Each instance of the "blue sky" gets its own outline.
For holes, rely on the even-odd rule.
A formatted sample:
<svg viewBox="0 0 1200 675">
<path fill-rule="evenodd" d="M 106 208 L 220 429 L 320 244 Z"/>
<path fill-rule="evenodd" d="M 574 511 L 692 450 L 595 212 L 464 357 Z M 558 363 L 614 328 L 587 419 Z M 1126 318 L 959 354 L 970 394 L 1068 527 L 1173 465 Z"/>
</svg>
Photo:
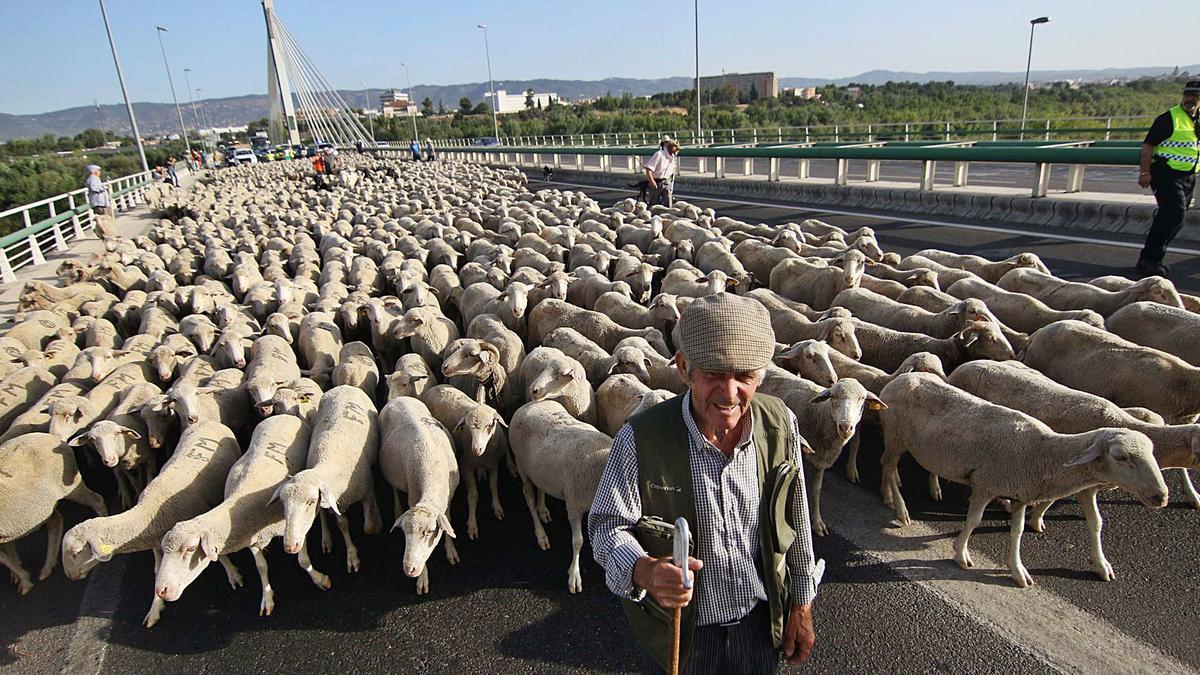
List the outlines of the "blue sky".
<svg viewBox="0 0 1200 675">
<path fill-rule="evenodd" d="M 1024 70 L 1029 18 L 1049 13 L 1053 22 L 1037 29 L 1033 69 L 1185 65 L 1200 61 L 1193 39 L 1178 39 L 1162 45 L 1153 35 L 1164 26 L 1200 27 L 1200 4 L 1153 5 L 1149 15 L 1140 3 L 1118 0 L 1037 2 L 923 1 L 799 2 L 795 0 L 699 1 L 702 72 L 773 70 L 781 76 L 845 77 L 869 70 Z M 403 61 L 409 64 L 414 84 L 454 84 L 487 79 L 479 22 L 488 23 L 495 80 L 546 78 L 581 79 L 682 76 L 694 73 L 693 3 L 686 0 L 609 0 L 601 2 L 552 2 L 541 0 L 447 0 L 424 2 L 276 0 L 278 14 L 328 79 L 338 88 L 405 87 Z M 257 0 L 106 0 L 131 96 L 136 101 L 171 101 L 154 25 L 170 28 L 165 37 L 178 91 L 184 100 L 183 68 L 190 68 L 192 83 L 206 98 L 265 92 L 265 32 L 261 6 Z M 5 26 L 4 57 L 0 62 L 0 113 L 33 113 L 92 103 L 117 103 L 121 97 L 96 0 L 0 0 L 0 25 Z"/>
</svg>

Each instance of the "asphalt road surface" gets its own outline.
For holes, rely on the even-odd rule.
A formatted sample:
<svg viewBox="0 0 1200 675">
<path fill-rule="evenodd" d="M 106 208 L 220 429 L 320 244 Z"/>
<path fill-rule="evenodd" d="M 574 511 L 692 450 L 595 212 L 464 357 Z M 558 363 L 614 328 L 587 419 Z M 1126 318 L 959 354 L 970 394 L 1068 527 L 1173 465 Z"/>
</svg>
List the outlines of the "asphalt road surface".
<svg viewBox="0 0 1200 675">
<path fill-rule="evenodd" d="M 69 582 L 59 570 L 25 597 L 0 587 L 0 671 L 18 673 L 97 672 L 235 673 L 262 672 L 391 672 L 584 673 L 636 671 L 639 658 L 617 602 L 604 588 L 603 574 L 584 545 L 583 594 L 571 595 L 565 590 L 571 538 L 561 503 L 551 500 L 550 551 L 538 550 L 517 481 L 505 475 L 500 483 L 506 519 L 493 518 L 482 486 L 479 540 L 465 537 L 465 498 L 460 489 L 451 508 L 462 562 L 450 567 L 440 547 L 429 561 L 431 593 L 419 597 L 399 567 L 405 541 L 400 533 L 363 536 L 359 510 L 351 511 L 352 531 L 359 546 L 363 570 L 347 574 L 343 546 L 335 529 L 333 552 L 321 553 L 315 531 L 309 536 L 314 566 L 332 576 L 332 589 L 319 591 L 276 542 L 267 550 L 276 602 L 273 617 L 258 617 L 260 586 L 248 552 L 233 554 L 246 586 L 232 591 L 218 565 L 204 571 L 178 602 L 168 604 L 157 628 L 140 626 L 152 595 L 152 558 L 148 552 L 124 556 L 97 568 L 87 581 Z M 1178 476 L 1168 476 L 1173 502 L 1154 512 L 1118 490 L 1101 494 L 1105 549 L 1118 580 L 1101 583 L 1091 571 L 1084 522 L 1074 502 L 1062 502 L 1048 513 L 1046 533 L 1026 532 L 1021 551 L 1037 586 L 1018 590 L 1007 576 L 1008 514 L 991 508 L 971 542 L 977 569 L 962 572 L 949 559 L 949 546 L 966 513 L 966 490 L 949 484 L 940 503 L 927 498 L 925 474 L 909 460 L 902 462 L 903 491 L 915 522 L 908 528 L 896 527 L 879 501 L 878 433 L 866 428 L 859 460 L 862 482 L 853 486 L 842 477 L 844 459 L 827 474 L 822 508 L 833 533 L 816 540 L 816 553 L 829 565 L 814 611 L 818 643 L 806 670 L 831 673 L 864 672 L 1028 673 L 1057 672 L 1200 672 L 1200 573 L 1197 569 L 1199 513 L 1177 499 Z M 1056 239 L 1053 232 L 1003 232 L 874 216 L 692 200 L 746 221 L 782 222 L 815 216 L 848 229 L 870 224 L 885 249 L 906 253 L 933 246 L 994 256 L 1034 250 L 1057 274 L 1080 279 L 1125 270 L 1137 256 L 1129 241 L 1089 243 Z M 1199 290 L 1196 256 L 1175 253 L 1168 257 L 1182 290 Z M 45 535 L 38 533 L 20 545 L 27 567 L 37 569 L 44 553 Z M 68 528 L 90 514 L 74 505 L 64 506 Z M 628 196 L 621 191 L 587 190 L 603 204 Z M 379 500 L 386 523 L 393 517 L 390 499 Z"/>
</svg>

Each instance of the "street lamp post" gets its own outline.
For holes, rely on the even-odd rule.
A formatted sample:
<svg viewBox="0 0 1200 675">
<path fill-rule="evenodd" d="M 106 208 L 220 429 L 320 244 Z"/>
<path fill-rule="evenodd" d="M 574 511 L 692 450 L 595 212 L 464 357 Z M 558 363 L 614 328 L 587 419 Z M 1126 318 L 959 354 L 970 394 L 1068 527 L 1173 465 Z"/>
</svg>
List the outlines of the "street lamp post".
<svg viewBox="0 0 1200 675">
<path fill-rule="evenodd" d="M 477 27 L 483 30 L 485 39 L 485 53 L 487 60 L 489 79 L 489 85 L 493 98 L 492 113 L 495 139 L 499 140 L 497 112 L 498 104 L 498 96 L 493 81 L 490 60 L 490 49 L 488 41 L 487 28 L 487 24 L 478 24 Z"/>
<path fill-rule="evenodd" d="M 1030 20 L 1031 27 L 1024 90 L 1024 97 L 1022 111 L 1020 138 L 1023 141 L 1026 124 L 1027 109 L 1029 94 L 1029 84 L 1033 42 L 1034 30 L 1036 25 L 1050 22 L 1050 17 L 1044 16 Z"/>
<path fill-rule="evenodd" d="M 128 95 L 126 86 L 121 68 L 117 50 L 112 34 L 107 13 L 103 0 L 98 0 L 114 60 L 120 86 L 125 102 L 133 136 L 137 147 L 142 168 L 145 173 L 149 171 L 142 141 L 138 128 L 133 108 Z"/>
<path fill-rule="evenodd" d="M 162 34 L 169 29 L 160 26 L 156 26 L 165 68 L 167 72 L 169 84 L 183 135 L 185 146 L 188 156 L 188 160 L 190 163 L 191 153 L 190 143 L 187 133 L 182 114 L 173 85 L 173 79 L 171 75 L 169 65 L 166 54 Z"/>
<path fill-rule="evenodd" d="M 365 80 L 362 84 L 364 88 L 364 114 L 368 119 L 370 130 L 371 139 L 374 140 L 373 123 L 373 119 L 370 114 L 369 109 L 369 90 L 366 83 Z"/>
<path fill-rule="evenodd" d="M 695 28 L 695 58 L 696 80 L 696 138 L 695 143 L 699 145 L 701 134 L 701 101 L 700 78 L 699 53 L 698 14 L 698 0 L 695 0 L 694 6 Z"/>
<path fill-rule="evenodd" d="M 401 66 L 406 70 L 406 79 L 408 90 L 409 102 L 414 108 L 416 104 L 412 89 L 410 72 L 406 63 L 402 63 Z M 410 113 L 409 115 L 412 122 L 413 130 L 413 137 L 418 143 L 420 139 L 418 135 L 416 123 L 416 116 Z"/>
<path fill-rule="evenodd" d="M 193 116 L 198 129 L 202 144 L 206 145 L 202 131 L 203 127 L 197 110 L 194 93 L 190 83 L 190 68 L 184 68 L 185 78 L 185 83 L 187 87 L 189 96 L 189 101 Z"/>
</svg>

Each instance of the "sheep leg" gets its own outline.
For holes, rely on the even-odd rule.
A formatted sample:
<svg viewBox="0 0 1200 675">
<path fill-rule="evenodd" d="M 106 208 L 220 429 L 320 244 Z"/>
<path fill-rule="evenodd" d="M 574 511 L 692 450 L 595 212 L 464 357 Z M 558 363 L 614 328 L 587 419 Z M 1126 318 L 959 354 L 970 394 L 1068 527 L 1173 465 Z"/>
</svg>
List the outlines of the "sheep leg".
<svg viewBox="0 0 1200 675">
<path fill-rule="evenodd" d="M 418 576 L 416 584 L 416 593 L 419 595 L 427 594 L 429 589 L 429 578 L 427 565 L 425 565 Z"/>
<path fill-rule="evenodd" d="M 544 491 L 539 488 L 537 492 L 538 502 L 538 509 L 539 517 L 543 523 L 547 523 L 551 522 L 551 515 L 549 509 L 547 508 L 545 500 L 546 496 Z"/>
<path fill-rule="evenodd" d="M 854 435 L 847 444 L 846 448 L 847 452 L 846 469 L 846 475 L 848 480 L 853 483 L 859 483 L 860 477 L 857 466 L 857 460 L 860 444 L 860 434 L 856 431 Z"/>
<path fill-rule="evenodd" d="M 489 486 L 492 498 L 492 506 L 494 514 L 497 520 L 503 520 L 505 515 L 504 510 L 500 502 L 498 480 L 499 472 L 498 468 L 494 467 L 487 470 L 489 482 Z"/>
<path fill-rule="evenodd" d="M 13 582 L 17 585 L 19 595 L 25 595 L 31 590 L 33 583 L 30 573 L 22 567 L 18 552 L 14 543 L 10 542 L 0 546 L 0 563 L 9 569 L 13 578 Z"/>
<path fill-rule="evenodd" d="M 217 558 L 224 569 L 231 588 L 236 589 L 242 587 L 244 582 L 240 573 L 234 564 L 230 559 L 228 555 L 222 555 Z"/>
<path fill-rule="evenodd" d="M 336 524 L 342 535 L 347 549 L 346 561 L 347 563 L 347 571 L 351 573 L 359 571 L 360 567 L 360 562 L 357 548 L 352 541 L 349 529 L 349 521 L 345 515 L 336 516 Z"/>
<path fill-rule="evenodd" d="M 1030 530 L 1036 532 L 1044 532 L 1045 528 L 1044 515 L 1054 503 L 1054 500 L 1034 504 L 1027 518 L 1028 522 L 1027 525 Z"/>
<path fill-rule="evenodd" d="M 143 623 L 146 628 L 150 628 L 157 624 L 160 618 L 161 612 L 166 602 L 155 593 L 149 610 L 144 619 Z M 155 563 L 154 567 L 156 576 L 160 565 L 162 557 L 162 552 L 160 548 L 156 546 L 152 548 L 155 559 Z"/>
<path fill-rule="evenodd" d="M 531 481 L 527 478 L 523 478 L 522 489 L 528 509 L 534 524 L 535 534 L 539 547 L 543 550 L 548 550 L 550 543 L 540 520 L 536 503 L 535 489 Z"/>
<path fill-rule="evenodd" d="M 972 568 L 974 564 L 968 549 L 969 538 L 981 522 L 985 509 L 991 500 L 990 496 L 981 495 L 973 493 L 970 497 L 968 511 L 964 526 L 955 542 L 955 561 L 961 568 L 966 569 Z"/>
<path fill-rule="evenodd" d="M 274 608 L 274 593 L 269 580 L 268 571 L 269 573 L 268 564 L 261 548 L 257 547 L 251 547 L 251 553 L 254 559 L 256 568 L 259 575 L 262 589 L 262 594 L 260 604 L 260 616 L 270 616 Z"/>
<path fill-rule="evenodd" d="M 319 518 L 321 527 L 321 546 L 322 552 L 327 553 L 332 552 L 332 537 L 328 522 L 328 516 L 324 510 L 318 509 Z"/>
<path fill-rule="evenodd" d="M 568 571 L 568 589 L 570 593 L 581 593 L 583 589 L 579 560 L 583 542 L 582 523 L 582 513 L 575 513 L 573 509 L 568 515 L 572 533 L 572 545 L 573 549 L 572 558 Z"/>
<path fill-rule="evenodd" d="M 467 489 L 468 511 L 468 523 L 467 530 L 469 539 L 474 540 L 478 538 L 477 510 L 478 498 L 478 490 L 477 479 L 474 470 L 466 470 L 464 474 Z"/>
<path fill-rule="evenodd" d="M 928 485 L 930 498 L 935 501 L 941 501 L 943 495 L 942 494 L 939 477 L 937 474 L 931 473 L 928 480 Z"/>
<path fill-rule="evenodd" d="M 382 531 L 382 518 L 377 503 L 373 481 L 368 481 L 367 493 L 362 502 L 364 517 L 364 533 L 369 534 L 376 534 Z"/>
<path fill-rule="evenodd" d="M 114 474 L 118 490 L 119 500 L 122 511 L 127 510 L 131 507 L 133 502 L 129 493 L 129 488 L 127 483 L 128 479 L 123 469 L 115 469 Z"/>
<path fill-rule="evenodd" d="M 460 561 L 460 557 L 452 537 L 447 535 L 443 537 L 447 560 L 451 565 L 455 565 Z M 447 513 L 447 519 L 449 516 L 448 511 Z"/>
<path fill-rule="evenodd" d="M 56 564 L 59 554 L 62 539 L 64 523 L 63 518 L 58 511 L 54 510 L 46 522 L 47 534 L 47 546 L 45 562 L 38 575 L 38 581 L 48 579 Z"/>
<path fill-rule="evenodd" d="M 300 566 L 309 576 L 313 583 L 323 590 L 328 590 L 331 586 L 331 580 L 329 576 L 322 573 L 314 568 L 308 553 L 306 541 L 302 541 L 301 548 L 298 553 L 297 560 Z"/>
<path fill-rule="evenodd" d="M 1090 488 L 1079 493 L 1075 496 L 1083 511 L 1088 527 L 1090 549 L 1094 570 L 1101 580 L 1108 581 L 1115 580 L 1115 574 L 1111 565 L 1105 556 L 1102 548 L 1101 535 L 1103 520 L 1098 509 L 1096 488 Z"/>
<path fill-rule="evenodd" d="M 1193 485 L 1187 468 L 1179 468 L 1182 487 L 1184 493 L 1194 508 L 1200 509 L 1200 494 Z"/>
<path fill-rule="evenodd" d="M 102 497 L 97 493 L 93 491 L 81 482 L 64 498 L 87 507 L 100 516 L 108 516 L 108 510 Z"/>
<path fill-rule="evenodd" d="M 1013 507 L 1010 534 L 1009 557 L 1009 567 L 1010 573 L 1018 587 L 1024 588 L 1034 584 L 1033 579 L 1021 561 L 1020 552 L 1020 543 L 1024 528 L 1027 504 L 1012 500 Z"/>
<path fill-rule="evenodd" d="M 810 506 L 811 528 L 814 535 L 819 536 L 824 536 L 828 533 L 828 529 L 821 516 L 820 509 L 820 497 L 825 469 L 817 468 L 814 472 L 809 494 Z"/>
</svg>

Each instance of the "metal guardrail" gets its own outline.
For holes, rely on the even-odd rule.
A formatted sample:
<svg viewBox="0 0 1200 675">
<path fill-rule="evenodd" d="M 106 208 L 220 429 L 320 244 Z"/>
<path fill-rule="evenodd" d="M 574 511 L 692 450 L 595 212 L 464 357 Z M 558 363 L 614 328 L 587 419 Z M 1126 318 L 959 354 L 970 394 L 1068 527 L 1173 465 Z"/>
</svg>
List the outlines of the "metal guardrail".
<svg viewBox="0 0 1200 675">
<path fill-rule="evenodd" d="M 68 242 L 83 237 L 87 231 L 95 228 L 95 216 L 87 202 L 86 187 L 0 212 L 0 221 L 12 217 L 20 217 L 25 227 L 0 238 L 0 283 L 12 283 L 16 281 L 16 270 L 29 265 L 38 265 L 45 262 L 44 250 L 66 251 Z M 144 189 L 152 183 L 152 171 L 134 174 L 106 181 L 115 213 L 124 211 L 145 202 Z"/>
<path fill-rule="evenodd" d="M 1095 136 L 1097 140 L 1113 141 L 1113 136 L 1135 138 L 1144 135 L 1155 115 L 1049 118 L 1029 119 L 1023 130 L 1018 119 L 939 121 L 742 128 L 738 129 L 709 129 L 697 134 L 695 129 L 558 135 L 512 136 L 499 138 L 499 145 L 517 147 L 542 146 L 591 146 L 630 145 L 655 143 L 661 135 L 668 134 L 687 145 L 710 145 L 720 143 L 808 142 L 825 139 L 836 142 L 890 140 L 989 140 L 1040 138 L 1044 141 L 1065 137 Z M 480 139 L 435 139 L 437 147 L 478 147 Z"/>
<path fill-rule="evenodd" d="M 953 187 L 967 186 L 970 162 L 1028 164 L 1033 169 L 1032 197 L 1043 197 L 1048 193 L 1051 165 L 1058 164 L 1068 165 L 1066 192 L 1081 192 L 1086 165 L 1138 166 L 1140 143 L 1133 141 L 1078 141 L 1055 143 L 1021 141 L 926 143 L 876 141 L 869 143 L 777 143 L 761 145 L 730 145 L 682 148 L 680 156 L 697 158 L 698 170 L 694 173 L 719 179 L 738 174 L 727 171 L 727 160 L 742 160 L 740 176 L 754 176 L 754 161 L 765 160 L 768 164 L 766 180 L 779 182 L 781 159 L 798 160 L 797 180 L 811 179 L 811 161 L 817 159 L 836 160 L 835 185 L 848 185 L 849 161 L 865 161 L 867 165 L 867 183 L 879 182 L 881 161 L 908 161 L 921 163 L 920 191 L 933 190 L 936 162 L 955 162 Z M 439 152 L 462 156 L 466 161 L 539 166 L 547 161 L 556 168 L 572 165 L 580 171 L 586 167 L 585 157 L 599 156 L 599 171 L 613 172 L 614 158 L 623 159 L 626 171 L 635 172 L 635 158 L 649 155 L 657 150 L 657 146 L 574 147 L 568 146 L 439 147 Z M 392 156 L 385 150 L 380 150 L 381 156 Z M 564 157 L 573 158 L 573 162 L 565 162 Z"/>
</svg>

